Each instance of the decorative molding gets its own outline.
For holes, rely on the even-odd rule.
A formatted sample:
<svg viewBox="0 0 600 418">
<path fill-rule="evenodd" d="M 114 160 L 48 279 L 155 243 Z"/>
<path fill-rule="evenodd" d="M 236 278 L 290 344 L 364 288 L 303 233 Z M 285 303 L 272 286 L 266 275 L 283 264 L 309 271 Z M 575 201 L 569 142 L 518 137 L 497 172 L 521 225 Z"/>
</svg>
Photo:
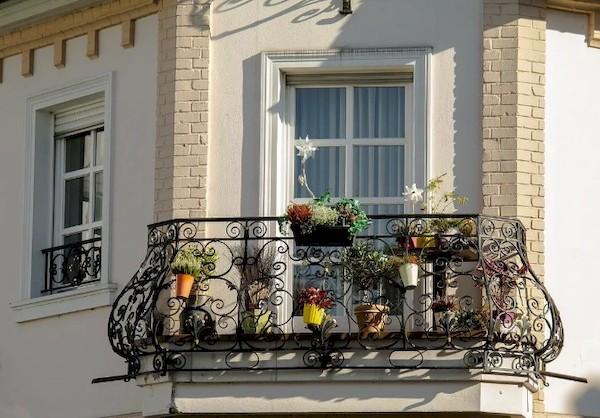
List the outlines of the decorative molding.
<svg viewBox="0 0 600 418">
<path fill-rule="evenodd" d="M 134 20 L 156 13 L 162 8 L 163 0 L 110 0 L 98 5 L 81 10 L 74 11 L 27 26 L 0 35 L 0 65 L 3 58 L 21 54 L 23 58 L 22 67 L 24 76 L 29 76 L 33 74 L 33 60 L 28 60 L 26 52 L 52 45 L 55 46 L 54 64 L 58 68 L 62 68 L 65 64 L 64 44 L 67 40 L 82 36 L 87 35 L 87 55 L 91 58 L 97 57 L 99 53 L 98 44 L 98 31 L 116 25 L 123 25 L 122 39 L 121 44 L 126 48 L 134 46 L 135 30 Z M 63 45 L 57 47 L 62 41 Z"/>
<path fill-rule="evenodd" d="M 19 323 L 85 310 L 112 305 L 116 294 L 117 285 L 113 283 L 108 284 L 100 284 L 83 287 L 67 292 L 14 302 L 9 305 L 15 314 L 15 321 Z"/>
<path fill-rule="evenodd" d="M 548 0 L 548 8 L 575 13 L 582 13 L 588 15 L 587 42 L 589 47 L 600 48 L 600 1 L 584 0 Z"/>
<path fill-rule="evenodd" d="M 23 77 L 28 77 L 33 75 L 33 63 L 34 57 L 33 52 L 35 52 L 31 49 L 29 49 L 22 52 L 22 54 L 21 73 Z"/>
</svg>

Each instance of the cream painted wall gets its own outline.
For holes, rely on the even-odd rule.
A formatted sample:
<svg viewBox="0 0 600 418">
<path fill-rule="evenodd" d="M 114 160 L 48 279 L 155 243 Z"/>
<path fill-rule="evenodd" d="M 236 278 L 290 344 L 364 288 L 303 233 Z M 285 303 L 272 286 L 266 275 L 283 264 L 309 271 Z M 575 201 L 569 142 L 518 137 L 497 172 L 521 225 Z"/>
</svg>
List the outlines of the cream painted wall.
<svg viewBox="0 0 600 418">
<path fill-rule="evenodd" d="M 580 14 L 553 11 L 548 14 L 547 26 L 546 113 L 546 236 L 545 244 L 546 258 L 546 283 L 558 306 L 564 323 L 566 340 L 562 355 L 549 366 L 549 370 L 586 377 L 590 380 L 588 385 L 553 379 L 545 390 L 546 411 L 600 417 L 600 322 L 596 311 L 600 289 L 595 262 L 598 257 L 595 237 L 600 229 L 600 200 L 594 197 L 600 186 L 600 171 L 596 162 L 600 149 L 598 133 L 600 126 L 600 85 L 598 77 L 600 73 L 600 49 L 590 48 L 586 44 L 587 16 Z"/>
<path fill-rule="evenodd" d="M 434 174 L 448 173 L 454 180 L 459 192 L 470 196 L 471 201 L 464 211 L 479 211 L 481 196 L 481 54 L 482 6 L 480 0 L 456 0 L 448 1 L 426 0 L 353 0 L 354 14 L 347 17 L 340 16 L 337 3 L 326 0 L 233 1 L 229 0 L 214 0 L 212 17 L 209 175 L 208 210 L 210 216 L 258 215 L 260 96 L 261 74 L 260 52 L 267 51 L 330 49 L 336 48 L 405 47 L 433 46 L 432 77 L 431 135 L 433 144 L 430 154 Z"/>
<path fill-rule="evenodd" d="M 110 350 L 106 334 L 108 307 L 19 324 L 15 321 L 8 302 L 17 298 L 22 265 L 24 209 L 25 119 L 25 99 L 46 90 L 59 88 L 113 70 L 113 125 L 112 152 L 110 280 L 122 287 L 137 269 L 145 251 L 146 225 L 152 222 L 154 193 L 154 169 L 158 24 L 156 15 L 136 21 L 136 43 L 134 49 L 123 49 L 120 45 L 121 28 L 117 26 L 100 32 L 100 57 L 94 60 L 86 58 L 86 38 L 82 37 L 67 41 L 67 67 L 59 70 L 53 66 L 52 47 L 35 51 L 35 75 L 24 79 L 20 74 L 20 56 L 4 60 L 4 82 L 0 86 L 0 231 L 0 348 L 0 418 L 94 418 L 141 411 L 140 391 L 133 382 L 91 385 L 91 378 L 125 373 L 124 365 Z"/>
</svg>

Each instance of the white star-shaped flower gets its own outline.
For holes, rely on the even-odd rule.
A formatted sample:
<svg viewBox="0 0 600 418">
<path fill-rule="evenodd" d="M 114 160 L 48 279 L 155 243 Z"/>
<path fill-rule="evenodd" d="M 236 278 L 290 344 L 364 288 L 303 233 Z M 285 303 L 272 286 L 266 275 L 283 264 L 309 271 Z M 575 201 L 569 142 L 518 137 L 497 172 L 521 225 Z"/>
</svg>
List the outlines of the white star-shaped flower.
<svg viewBox="0 0 600 418">
<path fill-rule="evenodd" d="M 417 188 L 416 184 L 413 183 L 411 187 L 405 186 L 405 191 L 403 194 L 405 201 L 411 201 L 409 202 L 415 203 L 419 202 L 423 200 L 423 196 L 424 190 L 422 189 Z"/>
<path fill-rule="evenodd" d="M 298 145 L 296 145 L 296 149 L 298 150 L 298 154 L 297 155 L 302 158 L 302 163 L 304 163 L 315 154 L 315 152 L 317 149 L 309 139 L 307 135 L 304 141 Z"/>
</svg>

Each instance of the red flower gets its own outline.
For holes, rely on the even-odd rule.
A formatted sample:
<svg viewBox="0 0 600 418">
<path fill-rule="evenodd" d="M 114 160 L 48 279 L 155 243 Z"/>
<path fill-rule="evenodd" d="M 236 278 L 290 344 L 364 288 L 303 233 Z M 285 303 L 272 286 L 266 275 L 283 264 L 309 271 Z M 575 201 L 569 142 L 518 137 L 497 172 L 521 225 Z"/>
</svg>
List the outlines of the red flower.
<svg viewBox="0 0 600 418">
<path fill-rule="evenodd" d="M 335 302 L 329 291 L 318 289 L 314 287 L 311 287 L 302 291 L 299 297 L 299 301 L 301 305 L 308 304 L 312 304 L 324 309 L 328 309 L 332 308 L 335 304 Z"/>
<path fill-rule="evenodd" d="M 312 210 L 308 204 L 295 204 L 291 203 L 287 208 L 286 216 L 289 222 L 293 224 L 301 224 L 310 221 L 312 214 Z"/>
</svg>

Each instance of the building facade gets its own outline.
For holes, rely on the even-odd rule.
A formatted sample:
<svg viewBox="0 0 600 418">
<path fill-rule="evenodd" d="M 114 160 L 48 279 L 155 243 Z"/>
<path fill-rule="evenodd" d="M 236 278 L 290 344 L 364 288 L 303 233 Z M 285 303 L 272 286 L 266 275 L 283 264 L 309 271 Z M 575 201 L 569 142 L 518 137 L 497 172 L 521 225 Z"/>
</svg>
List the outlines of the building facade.
<svg viewBox="0 0 600 418">
<path fill-rule="evenodd" d="M 282 0 L 57 0 L 0 1 L 0 214 L 2 277 L 0 281 L 0 416 L 10 418 L 274 415 L 305 414 L 486 416 L 600 416 L 599 322 L 594 319 L 593 240 L 599 203 L 590 193 L 600 176 L 591 158 L 599 147 L 593 137 L 598 114 L 596 74 L 600 68 L 600 2 L 593 0 Z M 421 277 L 417 289 L 369 285 L 364 296 L 386 301 L 384 327 L 365 335 L 352 315 L 356 296 L 336 273 L 342 252 L 304 250 L 278 232 L 277 221 L 291 200 L 307 202 L 311 192 L 358 198 L 374 221 L 367 232 L 379 241 L 419 251 Z M 190 242 L 219 257 L 209 262 L 210 287 L 194 286 L 194 298 L 177 299 L 169 261 Z M 304 327 L 297 303 L 298 284 L 321 286 L 335 296 L 334 329 Z M 405 187 L 421 187 L 443 174 L 442 191 L 470 197 L 453 219 L 430 201 L 426 216 L 404 199 Z M 272 252 L 268 295 L 250 308 L 249 284 L 243 282 L 259 258 L 256 248 Z M 476 312 L 481 323 L 458 326 L 455 318 L 432 306 L 451 297 L 458 316 Z M 295 154 L 307 136 L 318 150 L 305 161 Z M 431 229 L 450 218 L 455 232 Z M 419 235 L 435 245 L 416 245 Z M 242 307 L 253 312 L 249 325 Z M 313 188 L 303 189 L 299 175 Z"/>
</svg>

